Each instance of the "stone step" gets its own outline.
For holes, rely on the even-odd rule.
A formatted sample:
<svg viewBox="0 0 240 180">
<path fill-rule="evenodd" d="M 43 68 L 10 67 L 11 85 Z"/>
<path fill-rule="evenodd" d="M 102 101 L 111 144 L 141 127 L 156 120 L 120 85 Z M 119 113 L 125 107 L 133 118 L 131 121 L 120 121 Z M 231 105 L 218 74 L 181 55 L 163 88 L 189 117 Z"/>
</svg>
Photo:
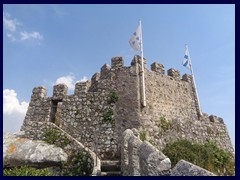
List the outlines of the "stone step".
<svg viewBox="0 0 240 180">
<path fill-rule="evenodd" d="M 105 172 L 112 171 L 119 171 L 121 170 L 120 163 L 118 160 L 106 160 L 108 161 L 104 160 L 106 161 L 101 161 L 101 171 Z"/>
<path fill-rule="evenodd" d="M 107 172 L 101 172 L 101 176 L 121 176 L 121 171 L 109 171 Z"/>
<path fill-rule="evenodd" d="M 101 165 L 120 165 L 120 161 L 118 160 L 102 160 L 101 163 Z"/>
<path fill-rule="evenodd" d="M 118 160 L 102 160 L 101 163 L 101 175 L 104 176 L 121 176 L 121 172 L 120 161 Z"/>
<path fill-rule="evenodd" d="M 120 165 L 115 166 L 105 165 L 106 166 L 101 166 L 101 171 L 107 172 L 110 171 L 120 171 L 121 169 Z"/>
</svg>

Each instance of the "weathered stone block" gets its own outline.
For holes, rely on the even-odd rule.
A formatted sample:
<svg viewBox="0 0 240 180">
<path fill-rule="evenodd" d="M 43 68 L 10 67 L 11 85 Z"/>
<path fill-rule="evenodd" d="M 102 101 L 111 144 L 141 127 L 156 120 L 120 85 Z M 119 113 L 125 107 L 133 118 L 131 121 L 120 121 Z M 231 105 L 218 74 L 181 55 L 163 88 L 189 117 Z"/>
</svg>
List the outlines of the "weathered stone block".
<svg viewBox="0 0 240 180">
<path fill-rule="evenodd" d="M 128 148 L 128 142 L 131 136 L 133 136 L 133 134 L 132 130 L 128 129 L 124 131 L 122 135 L 121 146 L 121 171 L 123 174 L 123 176 L 125 176 L 129 175 L 129 165 Z"/>
<path fill-rule="evenodd" d="M 179 161 L 173 169 L 172 168 L 171 176 L 216 176 L 216 175 L 208 171 L 207 170 L 193 164 L 184 160 L 180 160 L 182 161 Z"/>
<path fill-rule="evenodd" d="M 136 136 L 132 135 L 129 139 L 128 144 L 128 149 L 129 165 L 129 175 L 132 176 L 139 176 L 142 174 L 140 173 L 139 160 L 138 151 L 140 146 L 142 143 L 142 141 L 138 138 Z"/>
<path fill-rule="evenodd" d="M 108 77 L 110 73 L 110 69 L 111 69 L 109 65 L 108 64 L 104 64 L 101 69 L 100 78 L 102 79 L 103 78 L 107 78 Z"/>
<path fill-rule="evenodd" d="M 171 68 L 167 71 L 168 76 L 170 76 L 177 80 L 180 79 L 180 72 L 178 70 Z"/>
<path fill-rule="evenodd" d="M 188 74 L 184 74 L 182 77 L 182 80 L 188 82 L 192 82 L 192 76 Z"/>
<path fill-rule="evenodd" d="M 66 84 L 58 84 L 54 86 L 53 89 L 53 95 L 52 99 L 55 100 L 62 100 L 67 94 L 67 92 L 68 88 Z"/>
<path fill-rule="evenodd" d="M 224 122 L 223 118 L 219 117 L 218 116 L 218 121 L 219 123 L 224 124 Z"/>
<path fill-rule="evenodd" d="M 119 69 L 123 67 L 124 65 L 124 61 L 122 57 L 113 57 L 111 60 L 111 68 L 114 69 Z"/>
<path fill-rule="evenodd" d="M 40 86 L 33 88 L 32 94 L 32 98 L 46 98 L 47 96 L 47 89 L 43 86 Z"/>
<path fill-rule="evenodd" d="M 50 145 L 45 142 L 41 141 L 34 141 L 29 139 L 17 137 L 16 135 L 12 134 L 5 133 L 3 137 L 4 144 L 3 151 L 4 167 L 10 167 L 26 165 L 30 166 L 41 167 L 55 166 L 67 161 L 67 154 L 60 148 L 53 145 Z"/>
<path fill-rule="evenodd" d="M 170 159 L 165 156 L 162 152 L 157 149 L 152 145 L 148 142 L 144 141 L 139 148 L 139 155 L 140 171 L 142 176 L 154 176 L 165 175 L 169 175 L 170 171 L 171 165 Z"/>
<path fill-rule="evenodd" d="M 98 81 L 100 77 L 100 73 L 96 73 L 92 76 L 91 80 L 93 84 L 97 82 Z"/>
<path fill-rule="evenodd" d="M 79 82 L 75 84 L 75 88 L 74 93 L 76 95 L 83 93 L 86 93 L 88 90 L 91 84 L 91 81 L 86 81 L 84 82 Z"/>
<path fill-rule="evenodd" d="M 133 62 L 135 66 L 137 64 L 141 65 L 141 56 L 137 55 L 135 55 L 133 61 L 132 59 L 132 64 Z M 146 65 L 147 61 L 143 56 L 143 64 L 145 69 L 146 69 Z"/>
<path fill-rule="evenodd" d="M 210 122 L 217 122 L 218 119 L 217 116 L 213 115 L 210 115 L 209 118 Z"/>
<path fill-rule="evenodd" d="M 157 72 L 161 73 L 159 74 L 164 74 L 165 73 L 164 66 L 163 65 L 156 62 L 155 61 L 152 65 L 151 63 L 151 70 Z"/>
</svg>

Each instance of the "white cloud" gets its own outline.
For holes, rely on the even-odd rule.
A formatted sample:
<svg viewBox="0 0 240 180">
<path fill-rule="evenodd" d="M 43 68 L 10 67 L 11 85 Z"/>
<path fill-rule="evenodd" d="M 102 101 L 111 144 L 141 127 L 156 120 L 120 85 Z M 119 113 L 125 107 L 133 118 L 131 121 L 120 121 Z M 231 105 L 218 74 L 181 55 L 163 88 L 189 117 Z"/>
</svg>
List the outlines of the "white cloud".
<svg viewBox="0 0 240 180">
<path fill-rule="evenodd" d="M 13 32 L 17 30 L 16 29 L 17 25 L 21 24 L 15 19 L 10 19 L 10 15 L 8 13 L 4 12 L 3 13 L 3 24 L 4 28 L 8 30 Z"/>
<path fill-rule="evenodd" d="M 76 83 L 79 82 L 84 82 L 88 80 L 86 76 L 82 76 L 84 77 L 79 80 L 80 81 L 75 81 L 75 79 L 76 79 L 74 75 L 70 74 L 71 75 L 68 75 L 60 77 L 57 79 L 55 84 L 58 84 L 63 83 L 67 85 L 69 90 L 74 90 L 75 86 Z"/>
<path fill-rule="evenodd" d="M 84 77 L 78 81 L 75 82 L 84 82 L 88 80 L 86 76 L 82 76 Z"/>
<path fill-rule="evenodd" d="M 21 39 L 22 41 L 30 39 L 35 39 L 42 40 L 43 38 L 43 37 L 39 32 L 35 32 L 29 33 L 25 31 L 21 32 L 20 31 Z"/>
<path fill-rule="evenodd" d="M 21 31 L 17 29 L 18 24 L 19 25 L 23 25 L 24 24 L 20 23 L 15 19 L 11 18 L 10 14 L 6 12 L 3 12 L 3 25 L 6 30 L 6 34 L 8 38 L 12 41 L 25 41 L 30 39 L 41 40 L 43 39 L 43 35 L 36 31 L 30 32 L 24 31 L 26 30 L 19 32 Z"/>
<path fill-rule="evenodd" d="M 10 38 L 11 41 L 16 41 L 16 38 L 12 35 L 14 34 L 8 33 L 7 32 L 7 37 Z"/>
<path fill-rule="evenodd" d="M 58 84 L 63 83 L 67 85 L 69 90 L 74 90 L 75 86 L 75 77 L 72 75 L 66 75 L 68 76 L 64 76 L 60 77 L 57 79 L 55 84 Z"/>
<path fill-rule="evenodd" d="M 4 131 L 10 132 L 14 132 L 19 131 L 24 119 L 29 103 L 25 102 L 26 101 L 20 102 L 19 101 L 17 97 L 17 92 L 16 94 L 15 90 L 9 89 L 4 89 L 3 92 L 3 127 Z"/>
</svg>

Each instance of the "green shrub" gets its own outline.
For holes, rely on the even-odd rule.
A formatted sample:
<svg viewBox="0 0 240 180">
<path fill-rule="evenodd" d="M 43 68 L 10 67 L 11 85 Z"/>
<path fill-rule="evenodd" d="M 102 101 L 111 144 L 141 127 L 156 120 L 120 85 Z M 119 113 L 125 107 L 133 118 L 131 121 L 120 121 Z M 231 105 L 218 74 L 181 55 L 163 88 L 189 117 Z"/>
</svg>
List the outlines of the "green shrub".
<svg viewBox="0 0 240 180">
<path fill-rule="evenodd" d="M 140 133 L 140 140 L 145 141 L 146 139 L 147 133 L 144 127 L 143 129 Z"/>
<path fill-rule="evenodd" d="M 203 168 L 204 168 L 218 175 L 234 175 L 234 167 L 235 167 L 233 158 L 230 153 L 218 148 L 216 144 L 212 142 L 210 142 L 203 144 L 195 143 L 185 140 L 180 140 L 171 144 L 167 144 L 165 148 L 164 148 L 162 152 L 171 159 L 172 167 L 174 167 L 175 166 L 177 162 L 183 159 Z"/>
<path fill-rule="evenodd" d="M 69 157 L 69 159 L 68 163 L 63 164 L 63 175 L 70 176 L 89 176 L 92 174 L 93 166 L 93 161 L 89 153 L 85 151 L 80 150 L 78 153 L 73 155 Z M 90 158 L 90 162 L 89 160 Z"/>
<path fill-rule="evenodd" d="M 162 136 L 165 132 L 173 127 L 173 126 L 172 122 L 167 120 L 165 116 L 166 115 L 162 115 L 160 118 L 161 125 L 159 131 L 159 135 Z"/>
<path fill-rule="evenodd" d="M 118 94 L 114 91 L 112 91 L 110 95 L 110 97 L 109 104 L 114 103 L 116 103 L 117 102 L 119 98 Z"/>
<path fill-rule="evenodd" d="M 109 108 L 103 115 L 103 121 L 112 123 L 113 124 L 115 122 L 114 117 L 114 113 L 113 109 Z"/>
<path fill-rule="evenodd" d="M 46 168 L 42 169 L 38 169 L 31 167 L 24 166 L 22 167 L 17 167 L 6 169 L 4 169 L 3 174 L 5 176 L 50 176 L 52 175 L 49 170 L 49 169 Z"/>
<path fill-rule="evenodd" d="M 63 147 L 67 146 L 70 142 L 70 140 L 65 136 L 61 136 L 61 131 L 60 131 L 56 129 L 47 128 L 44 133 L 43 135 L 44 137 L 44 141 L 50 144 L 54 144 L 55 145 L 63 148 Z"/>
</svg>

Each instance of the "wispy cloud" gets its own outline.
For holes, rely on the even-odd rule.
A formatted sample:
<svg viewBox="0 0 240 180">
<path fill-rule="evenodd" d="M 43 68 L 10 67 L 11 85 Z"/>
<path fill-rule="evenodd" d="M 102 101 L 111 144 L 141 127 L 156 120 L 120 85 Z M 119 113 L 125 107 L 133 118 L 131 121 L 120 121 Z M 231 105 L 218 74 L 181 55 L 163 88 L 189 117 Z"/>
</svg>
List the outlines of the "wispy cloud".
<svg viewBox="0 0 240 180">
<path fill-rule="evenodd" d="M 12 41 L 16 41 L 16 39 L 13 34 L 7 32 L 7 37 Z"/>
<path fill-rule="evenodd" d="M 12 32 L 16 31 L 17 27 L 17 25 L 21 25 L 20 24 L 16 19 L 11 19 L 10 14 L 6 13 L 8 12 L 3 12 L 3 25 L 5 29 L 10 31 Z"/>
<path fill-rule="evenodd" d="M 85 76 L 83 76 L 83 78 L 82 78 L 78 81 L 75 82 L 84 82 L 88 80 L 89 79 Z"/>
<path fill-rule="evenodd" d="M 29 33 L 25 31 L 21 32 L 20 33 L 22 42 L 23 41 L 30 39 L 35 39 L 42 40 L 43 38 L 43 37 L 39 32 L 35 32 Z"/>
<path fill-rule="evenodd" d="M 25 102 L 26 101 L 20 102 L 19 101 L 17 97 L 17 93 L 12 89 L 4 89 L 3 92 L 3 126 L 4 130 L 12 132 L 19 131 L 24 119 L 29 103 Z"/>
<path fill-rule="evenodd" d="M 79 80 L 74 80 L 77 78 L 72 74 L 70 74 L 65 76 L 60 77 L 56 80 L 55 84 L 58 84 L 63 83 L 67 85 L 69 90 L 74 90 L 75 86 L 76 83 L 79 82 L 84 82 L 88 80 L 86 76 L 82 76 L 84 77 Z"/>
<path fill-rule="evenodd" d="M 75 77 L 72 75 L 66 75 L 68 76 L 64 76 L 60 77 L 57 79 L 55 84 L 58 84 L 63 83 L 67 85 L 69 90 L 74 90 L 75 84 Z"/>
<path fill-rule="evenodd" d="M 32 39 L 39 41 L 43 39 L 43 35 L 38 32 L 39 31 L 28 32 L 24 30 L 22 31 L 19 30 L 18 25 L 22 25 L 23 27 L 23 23 L 21 23 L 17 20 L 10 17 L 12 16 L 8 13 L 6 12 L 3 12 L 3 24 L 5 31 L 6 29 L 6 34 L 7 36 L 12 42 L 17 41 L 24 41 Z"/>
</svg>

